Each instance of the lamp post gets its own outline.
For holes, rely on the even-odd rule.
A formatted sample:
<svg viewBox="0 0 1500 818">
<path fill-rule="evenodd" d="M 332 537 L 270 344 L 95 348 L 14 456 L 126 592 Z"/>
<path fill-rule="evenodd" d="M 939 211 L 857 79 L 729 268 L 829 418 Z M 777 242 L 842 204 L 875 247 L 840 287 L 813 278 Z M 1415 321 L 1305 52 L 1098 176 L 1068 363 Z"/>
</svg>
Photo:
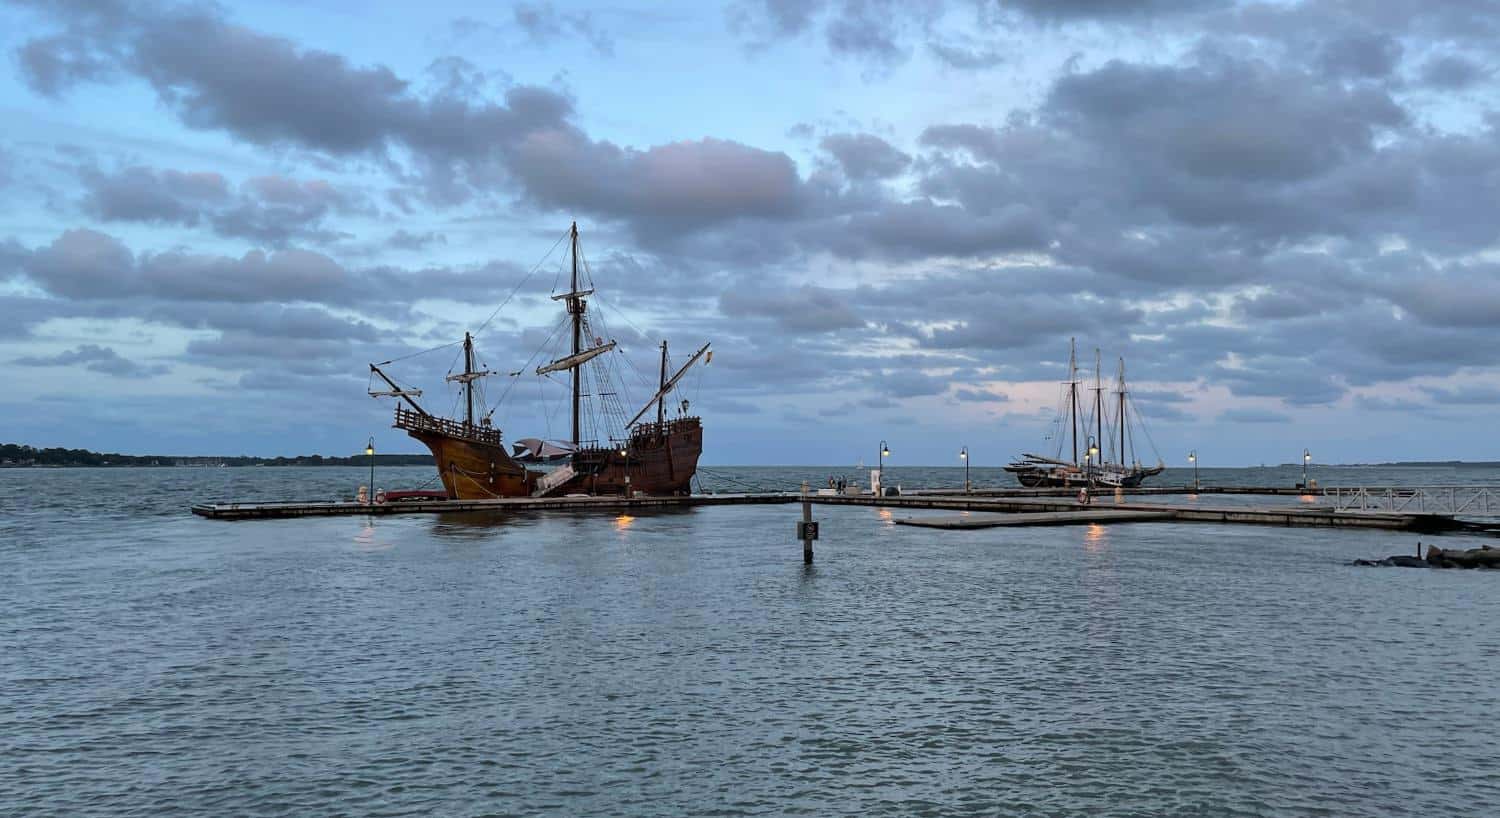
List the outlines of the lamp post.
<svg viewBox="0 0 1500 818">
<path fill-rule="evenodd" d="M 965 476 L 964 487 L 966 494 L 971 490 L 969 454 L 966 445 L 961 450 L 959 457 L 963 460 L 965 471 Z"/>
<path fill-rule="evenodd" d="M 374 480 L 374 470 L 375 462 L 374 460 L 375 450 L 373 442 L 373 436 L 370 435 L 365 452 L 369 459 L 370 474 L 368 500 L 373 505 L 376 491 Z"/>
<path fill-rule="evenodd" d="M 1188 454 L 1188 459 L 1193 466 L 1194 480 L 1194 492 L 1199 491 L 1200 487 L 1196 451 L 1195 449 Z"/>
<path fill-rule="evenodd" d="M 1086 453 L 1085 465 L 1086 477 L 1089 486 L 1092 488 L 1093 478 L 1093 459 L 1098 454 L 1099 450 L 1096 439 L 1090 436 Z"/>
<path fill-rule="evenodd" d="M 1308 468 L 1311 457 L 1309 449 L 1304 449 L 1303 456 L 1303 476 L 1302 487 L 1305 491 L 1309 489 L 1308 474 Z"/>
<path fill-rule="evenodd" d="M 624 487 L 624 495 L 627 499 L 631 497 L 631 476 L 629 470 L 629 454 L 628 447 L 622 445 L 618 452 L 624 459 L 625 468 Z"/>
<path fill-rule="evenodd" d="M 878 455 L 878 467 L 877 472 L 880 489 L 880 493 L 883 494 L 885 490 L 883 479 L 883 459 L 890 454 L 886 441 L 881 440 Z"/>
</svg>

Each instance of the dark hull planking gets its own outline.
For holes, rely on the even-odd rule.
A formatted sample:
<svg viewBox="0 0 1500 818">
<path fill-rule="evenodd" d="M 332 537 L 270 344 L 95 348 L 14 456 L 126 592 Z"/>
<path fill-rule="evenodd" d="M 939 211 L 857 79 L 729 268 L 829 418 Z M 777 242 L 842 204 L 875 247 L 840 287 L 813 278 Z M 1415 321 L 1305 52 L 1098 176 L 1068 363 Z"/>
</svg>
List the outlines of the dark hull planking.
<svg viewBox="0 0 1500 818">
<path fill-rule="evenodd" d="M 700 420 L 694 416 L 667 422 L 660 427 L 653 425 L 640 427 L 632 434 L 623 456 L 617 448 L 584 448 L 575 453 L 571 464 L 577 475 L 548 496 L 571 494 L 624 494 L 626 486 L 626 474 L 630 477 L 629 485 L 632 492 L 655 495 L 689 494 L 702 449 L 703 433 Z"/>
<path fill-rule="evenodd" d="M 542 474 L 528 470 L 513 460 L 504 447 L 430 431 L 409 430 L 408 434 L 427 446 L 435 458 L 442 483 L 450 499 L 475 500 L 531 496 L 534 482 Z"/>
</svg>

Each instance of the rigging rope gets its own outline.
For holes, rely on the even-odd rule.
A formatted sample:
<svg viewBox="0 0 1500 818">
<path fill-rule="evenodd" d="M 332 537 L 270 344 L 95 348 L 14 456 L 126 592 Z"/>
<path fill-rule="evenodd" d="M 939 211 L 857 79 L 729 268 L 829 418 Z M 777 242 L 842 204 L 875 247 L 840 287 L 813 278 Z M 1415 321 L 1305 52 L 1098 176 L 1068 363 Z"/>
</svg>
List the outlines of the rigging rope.
<svg viewBox="0 0 1500 818">
<path fill-rule="evenodd" d="M 504 300 L 474 332 L 473 335 L 479 335 L 508 303 L 512 300 L 519 290 L 556 250 L 559 244 L 570 235 L 566 231 L 549 250 L 514 287 Z"/>
</svg>

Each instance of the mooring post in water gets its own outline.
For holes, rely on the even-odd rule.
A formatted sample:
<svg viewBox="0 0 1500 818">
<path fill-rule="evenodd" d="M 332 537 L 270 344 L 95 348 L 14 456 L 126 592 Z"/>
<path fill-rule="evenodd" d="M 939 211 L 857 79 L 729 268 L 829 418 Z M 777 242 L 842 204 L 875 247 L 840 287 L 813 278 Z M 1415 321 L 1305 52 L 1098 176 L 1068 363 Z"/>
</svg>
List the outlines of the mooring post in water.
<svg viewBox="0 0 1500 818">
<path fill-rule="evenodd" d="M 802 508 L 802 520 L 798 528 L 799 537 L 803 540 L 803 554 L 804 564 L 813 564 L 813 541 L 818 538 L 818 524 L 811 519 L 811 503 L 809 497 L 808 484 L 805 480 L 801 485 Z"/>
</svg>

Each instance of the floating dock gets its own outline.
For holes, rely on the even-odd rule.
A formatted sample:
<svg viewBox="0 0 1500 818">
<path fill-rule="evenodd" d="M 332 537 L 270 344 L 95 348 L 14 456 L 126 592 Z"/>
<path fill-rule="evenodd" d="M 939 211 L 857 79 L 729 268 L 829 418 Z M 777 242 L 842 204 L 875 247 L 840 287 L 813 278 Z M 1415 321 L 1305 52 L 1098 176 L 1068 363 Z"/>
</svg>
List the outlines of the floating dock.
<svg viewBox="0 0 1500 818">
<path fill-rule="evenodd" d="M 1103 509 L 1057 512 L 978 513 L 968 514 L 898 518 L 893 521 L 900 525 L 944 529 L 975 529 L 1017 526 L 1046 526 L 1171 520 L 1177 516 L 1175 511 L 1151 511 Z"/>
<path fill-rule="evenodd" d="M 298 502 L 197 504 L 191 507 L 192 514 L 212 519 L 235 520 L 317 516 L 460 513 L 519 511 L 547 511 L 622 510 L 719 505 L 784 504 L 800 499 L 798 494 L 766 493 L 762 494 L 727 494 L 676 496 L 571 496 L 540 498 L 521 497 L 486 500 L 442 500 L 398 502 L 372 505 L 355 502 Z"/>
<path fill-rule="evenodd" d="M 912 490 L 901 496 L 810 494 L 805 499 L 814 504 L 983 513 L 1013 517 L 1006 525 L 1040 524 L 1015 515 L 1054 515 L 1050 524 L 1077 522 L 1176 521 L 1302 527 L 1356 528 L 1434 532 L 1469 529 L 1475 526 L 1447 514 L 1376 511 L 1339 511 L 1327 506 L 1204 507 L 1198 504 L 1137 503 L 1109 502 L 1107 497 L 1091 505 L 1079 503 L 1073 495 L 997 495 L 957 492 Z M 672 496 L 579 496 L 402 502 L 372 505 L 346 502 L 218 503 L 192 506 L 192 514 L 211 519 L 235 520 L 321 516 L 522 512 L 625 511 L 721 505 L 768 505 L 801 502 L 802 494 L 794 492 Z"/>
</svg>

